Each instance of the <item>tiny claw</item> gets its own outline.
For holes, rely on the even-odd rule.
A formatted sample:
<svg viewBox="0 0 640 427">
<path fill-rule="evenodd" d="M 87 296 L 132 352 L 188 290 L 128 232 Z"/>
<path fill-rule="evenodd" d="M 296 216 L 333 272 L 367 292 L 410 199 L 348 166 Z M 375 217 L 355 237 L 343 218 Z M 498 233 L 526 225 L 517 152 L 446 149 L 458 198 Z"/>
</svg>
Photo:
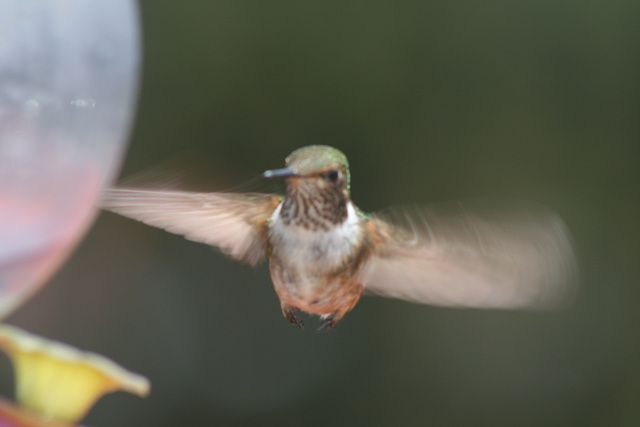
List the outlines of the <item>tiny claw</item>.
<svg viewBox="0 0 640 427">
<path fill-rule="evenodd" d="M 317 332 L 322 333 L 324 333 L 332 331 L 338 323 L 341 320 L 342 316 L 339 317 L 336 313 L 333 313 L 323 318 L 323 320 L 320 326 L 317 330 Z"/>
<path fill-rule="evenodd" d="M 292 324 L 297 326 L 302 330 L 304 330 L 304 324 L 300 317 L 295 309 L 295 308 L 289 306 L 284 308 L 283 309 L 283 313 L 286 319 Z"/>
</svg>

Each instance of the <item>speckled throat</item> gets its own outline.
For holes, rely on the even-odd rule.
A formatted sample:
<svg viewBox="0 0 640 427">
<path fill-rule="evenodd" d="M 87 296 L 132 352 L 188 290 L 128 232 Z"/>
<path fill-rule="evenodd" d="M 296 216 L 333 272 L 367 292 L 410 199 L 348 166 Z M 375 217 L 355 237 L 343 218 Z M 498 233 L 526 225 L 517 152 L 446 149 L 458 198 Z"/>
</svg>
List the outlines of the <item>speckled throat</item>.
<svg viewBox="0 0 640 427">
<path fill-rule="evenodd" d="M 343 192 L 332 189 L 319 189 L 310 183 L 300 183 L 288 187 L 286 196 L 280 213 L 282 220 L 285 225 L 295 225 L 310 230 L 317 231 L 321 230 L 326 231 L 334 226 L 343 222 L 347 217 L 347 205 L 348 201 Z"/>
</svg>

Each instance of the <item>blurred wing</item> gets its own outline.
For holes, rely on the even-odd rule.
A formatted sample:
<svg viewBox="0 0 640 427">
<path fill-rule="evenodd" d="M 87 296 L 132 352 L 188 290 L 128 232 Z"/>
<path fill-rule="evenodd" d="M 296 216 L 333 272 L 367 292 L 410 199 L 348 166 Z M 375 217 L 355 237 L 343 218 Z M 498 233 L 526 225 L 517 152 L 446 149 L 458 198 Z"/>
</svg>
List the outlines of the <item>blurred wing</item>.
<svg viewBox="0 0 640 427">
<path fill-rule="evenodd" d="M 265 255 L 267 228 L 267 221 L 281 200 L 280 196 L 267 194 L 199 193 L 194 192 L 116 188 L 105 191 L 101 203 L 102 208 L 165 230 L 177 234 L 183 235 L 188 239 L 218 247 L 225 253 L 240 261 L 252 265 L 257 264 Z"/>
<path fill-rule="evenodd" d="M 379 243 L 377 252 L 369 261 L 365 271 L 365 288 L 372 293 L 422 303 L 447 306 L 498 308 L 534 307 L 541 308 L 557 306 L 564 301 L 576 284 L 577 268 L 568 233 L 560 218 L 543 208 L 527 204 L 514 203 L 509 205 L 494 205 L 492 209 L 459 204 L 439 209 L 415 209 L 397 210 L 387 215 L 374 216 L 371 223 Z"/>
</svg>

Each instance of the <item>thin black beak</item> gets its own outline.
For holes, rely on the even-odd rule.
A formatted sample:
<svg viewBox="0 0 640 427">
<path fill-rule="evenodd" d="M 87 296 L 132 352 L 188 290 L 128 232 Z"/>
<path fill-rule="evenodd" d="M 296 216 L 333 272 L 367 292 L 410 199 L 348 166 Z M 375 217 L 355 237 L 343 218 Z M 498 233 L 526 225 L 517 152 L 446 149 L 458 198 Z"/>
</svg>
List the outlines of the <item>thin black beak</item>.
<svg viewBox="0 0 640 427">
<path fill-rule="evenodd" d="M 287 168 L 276 169 L 268 170 L 263 173 L 263 178 L 267 178 L 267 179 L 271 178 L 282 177 L 293 177 L 298 176 L 292 169 L 287 167 Z"/>
</svg>

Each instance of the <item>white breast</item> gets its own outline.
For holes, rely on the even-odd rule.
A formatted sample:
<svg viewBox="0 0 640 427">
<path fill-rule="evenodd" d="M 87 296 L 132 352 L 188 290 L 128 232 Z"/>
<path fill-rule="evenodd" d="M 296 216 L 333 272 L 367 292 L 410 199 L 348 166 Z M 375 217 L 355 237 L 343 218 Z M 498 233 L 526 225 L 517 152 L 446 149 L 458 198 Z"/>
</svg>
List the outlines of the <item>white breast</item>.
<svg viewBox="0 0 640 427">
<path fill-rule="evenodd" d="M 326 231 L 313 231 L 294 225 L 285 225 L 281 220 L 279 215 L 282 203 L 275 211 L 272 217 L 272 225 L 269 238 L 274 255 L 287 271 L 291 272 L 291 278 L 295 277 L 296 283 L 290 283 L 301 290 L 313 288 L 317 277 L 330 272 L 341 266 L 346 256 L 350 255 L 360 236 L 361 230 L 359 223 L 360 219 L 353 205 L 349 202 L 347 206 L 347 218 L 340 224 Z"/>
</svg>

